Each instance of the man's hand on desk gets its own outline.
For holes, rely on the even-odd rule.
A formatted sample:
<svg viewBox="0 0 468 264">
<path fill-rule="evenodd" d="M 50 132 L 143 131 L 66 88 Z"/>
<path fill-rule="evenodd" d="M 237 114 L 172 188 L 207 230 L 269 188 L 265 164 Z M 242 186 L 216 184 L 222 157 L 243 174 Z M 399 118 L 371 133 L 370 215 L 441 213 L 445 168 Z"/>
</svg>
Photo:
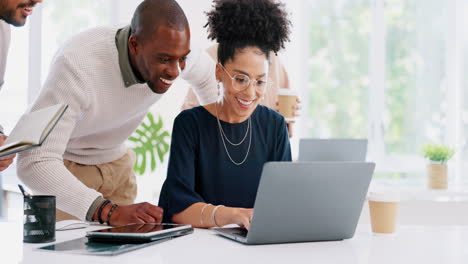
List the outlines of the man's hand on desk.
<svg viewBox="0 0 468 264">
<path fill-rule="evenodd" d="M 111 216 L 109 221 L 112 226 L 119 226 L 128 224 L 133 223 L 161 223 L 163 215 L 163 209 L 159 207 L 146 202 L 135 204 L 125 206 L 117 206 Z M 101 218 L 105 221 L 112 205 L 108 204 L 102 211 Z M 98 219 L 95 216 L 94 219 Z M 97 212 L 95 214 L 97 217 Z"/>
<path fill-rule="evenodd" d="M 17 155 L 11 155 L 11 156 L 0 158 L 0 171 L 2 171 L 9 167 L 13 162 L 13 161 L 16 156 Z M 7 138 L 8 137 L 0 133 L 0 146 L 2 146 Z"/>
</svg>

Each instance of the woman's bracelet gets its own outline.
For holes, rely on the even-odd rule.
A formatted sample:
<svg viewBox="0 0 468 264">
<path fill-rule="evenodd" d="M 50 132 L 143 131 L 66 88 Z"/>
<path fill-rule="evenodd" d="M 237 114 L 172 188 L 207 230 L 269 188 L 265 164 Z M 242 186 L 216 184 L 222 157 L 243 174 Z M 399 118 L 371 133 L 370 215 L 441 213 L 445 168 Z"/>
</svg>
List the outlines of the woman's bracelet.
<svg viewBox="0 0 468 264">
<path fill-rule="evenodd" d="M 213 209 L 211 217 L 212 223 L 215 227 L 221 227 L 217 225 L 215 218 L 215 214 L 217 210 L 221 207 L 224 207 L 224 205 L 218 205 Z"/>
<path fill-rule="evenodd" d="M 210 203 L 206 203 L 202 208 L 201 210 L 200 217 L 200 225 L 203 226 L 203 213 L 205 209 L 208 205 L 212 205 Z"/>
<path fill-rule="evenodd" d="M 117 209 L 118 205 L 117 204 L 113 204 L 109 212 L 108 213 L 107 217 L 106 224 L 110 226 L 110 220 L 111 216 L 113 213 L 116 207 Z"/>
</svg>

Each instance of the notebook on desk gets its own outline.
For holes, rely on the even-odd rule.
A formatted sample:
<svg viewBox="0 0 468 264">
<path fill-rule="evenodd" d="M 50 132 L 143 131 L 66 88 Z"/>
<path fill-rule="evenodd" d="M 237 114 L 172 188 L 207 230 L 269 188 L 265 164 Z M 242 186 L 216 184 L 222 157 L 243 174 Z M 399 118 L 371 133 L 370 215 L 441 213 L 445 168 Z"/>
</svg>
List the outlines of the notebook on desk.
<svg viewBox="0 0 468 264">
<path fill-rule="evenodd" d="M 218 234 L 245 244 L 265 244 L 298 242 L 341 240 L 353 237 L 359 218 L 371 178 L 375 167 L 375 163 L 357 162 L 269 162 L 264 165 L 254 207 L 254 212 L 249 231 L 243 228 L 219 228 L 215 230 Z"/>
</svg>

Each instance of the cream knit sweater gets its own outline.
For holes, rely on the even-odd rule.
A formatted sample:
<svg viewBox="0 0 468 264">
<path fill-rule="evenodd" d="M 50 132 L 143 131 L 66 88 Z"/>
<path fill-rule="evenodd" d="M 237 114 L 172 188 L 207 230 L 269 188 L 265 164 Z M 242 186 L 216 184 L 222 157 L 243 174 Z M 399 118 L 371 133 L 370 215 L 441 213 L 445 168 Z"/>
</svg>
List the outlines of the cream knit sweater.
<svg viewBox="0 0 468 264">
<path fill-rule="evenodd" d="M 32 105 L 32 111 L 59 103 L 67 103 L 69 107 L 64 116 L 40 148 L 18 155 L 18 177 L 36 194 L 49 194 L 57 196 L 57 208 L 73 215 L 81 219 L 85 219 L 87 211 L 95 199 L 101 194 L 87 187 L 73 176 L 63 164 L 63 159 L 83 164 L 92 165 L 110 162 L 120 158 L 126 153 L 127 149 L 124 143 L 141 122 L 149 109 L 162 95 L 153 93 L 146 84 L 138 84 L 125 88 L 119 66 L 115 37 L 117 28 L 96 28 L 77 35 L 67 42 L 57 53 L 52 63 L 49 75 L 38 97 Z M 191 51 L 182 77 L 193 86 L 204 103 L 216 101 L 215 65 L 206 53 Z"/>
</svg>

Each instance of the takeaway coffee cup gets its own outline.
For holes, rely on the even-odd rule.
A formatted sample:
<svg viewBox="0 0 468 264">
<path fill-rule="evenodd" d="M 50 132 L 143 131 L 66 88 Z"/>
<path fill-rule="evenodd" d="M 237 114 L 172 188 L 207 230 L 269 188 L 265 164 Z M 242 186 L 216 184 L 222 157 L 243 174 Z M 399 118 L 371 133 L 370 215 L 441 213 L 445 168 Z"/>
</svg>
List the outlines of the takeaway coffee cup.
<svg viewBox="0 0 468 264">
<path fill-rule="evenodd" d="M 398 208 L 400 201 L 400 197 L 398 192 L 370 192 L 368 197 L 372 231 L 375 234 L 394 234 L 396 230 L 397 219 L 398 213 Z"/>
<path fill-rule="evenodd" d="M 284 116 L 286 120 L 290 121 L 295 119 L 294 112 L 294 107 L 297 103 L 297 92 L 293 90 L 289 89 L 282 88 L 278 90 L 278 95 L 279 113 Z"/>
</svg>

